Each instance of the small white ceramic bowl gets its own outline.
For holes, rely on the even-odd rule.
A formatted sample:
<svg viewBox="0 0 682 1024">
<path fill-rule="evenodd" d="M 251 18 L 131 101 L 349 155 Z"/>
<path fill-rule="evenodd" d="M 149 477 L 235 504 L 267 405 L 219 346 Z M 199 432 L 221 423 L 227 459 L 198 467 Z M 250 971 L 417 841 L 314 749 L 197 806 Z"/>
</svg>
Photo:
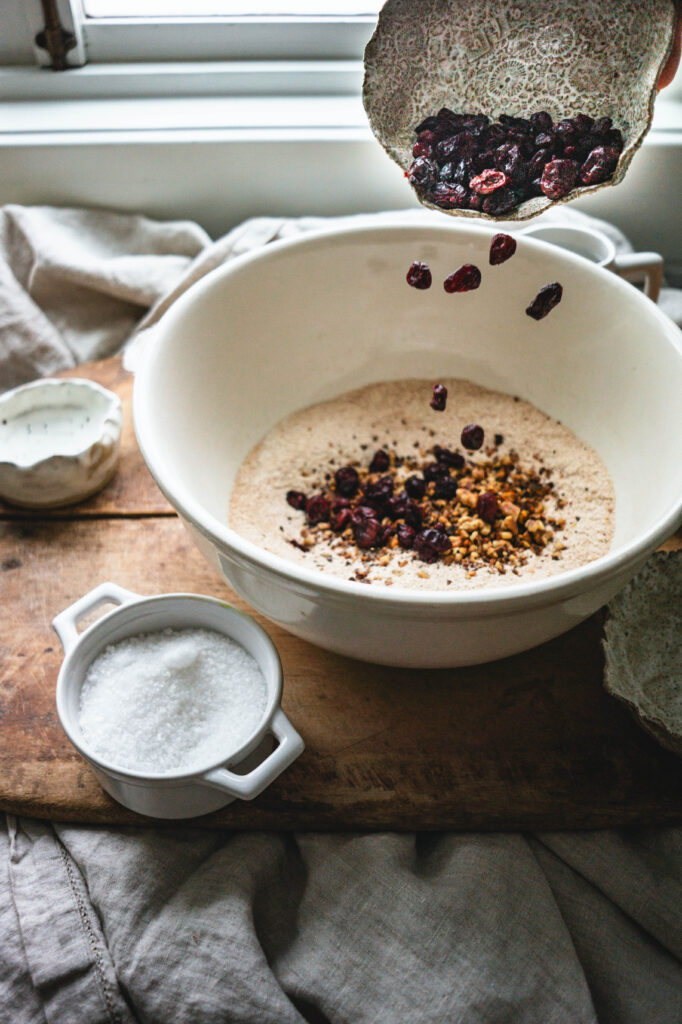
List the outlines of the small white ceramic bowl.
<svg viewBox="0 0 682 1024">
<path fill-rule="evenodd" d="M 391 665 L 441 667 L 489 661 L 530 648 L 574 626 L 606 602 L 636 573 L 649 554 L 682 523 L 682 350 L 679 330 L 649 299 L 615 275 L 551 244 L 520 236 L 515 256 L 499 267 L 488 266 L 491 229 L 425 213 L 423 223 L 375 227 L 341 227 L 269 245 L 234 260 L 199 281 L 169 309 L 149 340 L 134 385 L 134 420 L 146 464 L 209 561 L 250 604 L 301 637 L 343 654 Z M 230 491 L 239 466 L 252 446 L 277 422 L 295 410 L 375 381 L 415 377 L 436 380 L 450 375 L 522 397 L 567 426 L 599 453 L 613 478 L 616 496 L 615 533 L 611 551 L 593 562 L 546 579 L 524 579 L 514 586 L 438 592 L 369 586 L 328 576 L 275 556 L 239 536 L 227 524 Z M 464 262 L 481 266 L 481 288 L 463 295 L 446 295 L 440 282 Z M 532 321 L 523 311 L 544 284 L 561 281 L 564 299 L 544 320 Z M 423 292 L 406 286 L 405 273 L 414 260 L 426 261 L 433 271 L 434 286 Z"/>
<path fill-rule="evenodd" d="M 6 392 L 0 396 L 0 497 L 13 504 L 34 508 L 57 507 L 83 500 L 100 490 L 112 477 L 118 461 L 122 424 L 121 402 L 114 393 L 89 380 L 81 379 L 41 379 Z"/>
<path fill-rule="evenodd" d="M 68 738 L 91 766 L 100 784 L 115 800 L 134 811 L 152 817 L 171 819 L 192 817 L 212 812 L 237 799 L 250 800 L 257 796 L 295 760 L 304 749 L 303 741 L 281 709 L 282 675 L 280 659 L 270 638 L 254 620 L 215 598 L 189 594 L 169 594 L 146 598 L 106 581 L 56 616 L 52 623 L 66 654 L 57 680 L 56 699 L 58 715 Z M 88 745 L 78 724 L 80 691 L 89 666 L 107 645 L 143 633 L 192 627 L 216 630 L 239 643 L 258 662 L 267 686 L 267 705 L 258 727 L 238 749 L 226 749 L 220 761 L 202 766 L 193 772 L 138 773 L 99 758 Z M 101 617 L 79 636 L 77 622 L 108 601 L 121 606 Z M 264 758 L 255 756 L 269 734 L 274 735 L 278 746 Z"/>
</svg>

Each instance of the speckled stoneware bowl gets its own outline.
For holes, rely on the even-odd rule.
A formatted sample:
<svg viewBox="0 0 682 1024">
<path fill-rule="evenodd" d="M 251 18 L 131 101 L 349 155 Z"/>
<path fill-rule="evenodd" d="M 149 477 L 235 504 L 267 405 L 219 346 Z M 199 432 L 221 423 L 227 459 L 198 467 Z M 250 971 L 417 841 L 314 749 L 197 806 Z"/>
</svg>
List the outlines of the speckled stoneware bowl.
<svg viewBox="0 0 682 1024">
<path fill-rule="evenodd" d="M 672 48 L 675 14 L 672 0 L 484 0 L 388 0 L 380 12 L 377 28 L 365 51 L 364 103 L 373 132 L 388 154 L 406 171 L 413 161 L 414 128 L 420 121 L 445 106 L 457 112 L 484 113 L 494 119 L 503 113 L 522 116 L 544 109 L 556 120 L 583 112 L 596 117 L 610 116 L 623 135 L 625 144 L 611 181 L 574 189 L 561 202 L 621 181 L 651 124 L 658 77 Z M 499 219 L 522 220 L 536 215 L 552 204 L 548 197 L 533 197 Z M 477 211 L 453 208 L 444 212 L 458 216 L 497 219 Z"/>
<path fill-rule="evenodd" d="M 11 390 L 0 396 L 0 497 L 11 504 L 32 508 L 60 507 L 80 501 L 97 492 L 110 480 L 117 466 L 122 425 L 121 401 L 114 393 L 89 380 L 81 379 L 42 379 Z"/>
<path fill-rule="evenodd" d="M 656 553 L 625 589 L 609 603 L 604 642 L 605 662 L 605 684 L 607 691 L 624 702 L 640 723 L 662 746 L 682 757 L 682 550 L 669 553 Z"/>
</svg>

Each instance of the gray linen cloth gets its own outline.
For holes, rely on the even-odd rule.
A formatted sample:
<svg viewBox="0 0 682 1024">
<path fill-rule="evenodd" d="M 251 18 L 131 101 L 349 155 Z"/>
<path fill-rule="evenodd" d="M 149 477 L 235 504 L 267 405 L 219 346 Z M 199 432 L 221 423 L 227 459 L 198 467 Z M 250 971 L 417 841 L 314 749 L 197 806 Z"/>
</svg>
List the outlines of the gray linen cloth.
<svg viewBox="0 0 682 1024">
<path fill-rule="evenodd" d="M 185 827 L 103 828 L 41 822 L 8 815 L 0 827 L 0 1024 L 204 1024 L 283 1024 L 287 1022 L 392 1024 L 678 1024 L 682 1021 L 682 828 L 527 835 L 411 834 L 337 835 L 209 832 Z M 247 222 L 213 244 L 197 225 L 90 211 L 5 207 L 0 214 L 0 388 L 116 351 L 138 325 L 126 357 L 132 366 L 145 343 L 145 331 L 189 283 L 226 259 L 270 240 L 317 227 L 324 221 L 261 218 Z M 600 223 L 624 252 L 629 244 L 614 228 Z M 563 209 L 558 220 L 595 223 Z M 680 308 L 680 294 L 669 289 L 670 312 Z"/>
</svg>

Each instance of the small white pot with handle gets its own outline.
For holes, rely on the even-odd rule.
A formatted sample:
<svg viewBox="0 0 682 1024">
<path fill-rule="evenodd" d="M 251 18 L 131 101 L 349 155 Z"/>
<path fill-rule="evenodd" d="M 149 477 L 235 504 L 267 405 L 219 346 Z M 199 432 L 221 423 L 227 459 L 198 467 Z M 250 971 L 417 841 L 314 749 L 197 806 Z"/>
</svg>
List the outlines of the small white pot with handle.
<svg viewBox="0 0 682 1024">
<path fill-rule="evenodd" d="M 236 799 L 250 800 L 256 797 L 302 753 L 305 744 L 281 709 L 282 671 L 278 652 L 266 632 L 252 619 L 222 601 L 209 597 L 182 593 L 145 597 L 106 581 L 56 616 L 52 622 L 66 654 L 57 680 L 56 699 L 58 715 L 68 738 L 91 766 L 100 784 L 119 803 L 138 813 L 157 818 L 174 819 L 192 817 L 215 811 Z M 144 633 L 169 629 L 200 628 L 218 631 L 242 646 L 257 662 L 267 687 L 267 704 L 256 731 L 237 749 L 226 749 L 219 762 L 199 766 L 196 770 L 158 773 L 137 772 L 100 758 L 91 748 L 78 725 L 80 693 L 89 666 L 107 645 Z M 106 602 L 119 605 L 80 634 L 76 630 L 80 620 Z M 259 756 L 270 735 L 278 744 L 272 752 Z"/>
<path fill-rule="evenodd" d="M 660 254 L 653 252 L 637 252 L 618 254 L 612 240 L 603 232 L 590 227 L 554 224 L 534 224 L 517 231 L 516 234 L 534 238 L 557 246 L 584 258 L 594 264 L 617 274 L 621 277 L 634 283 L 642 283 L 644 294 L 654 302 L 658 300 L 663 278 L 663 259 Z"/>
</svg>

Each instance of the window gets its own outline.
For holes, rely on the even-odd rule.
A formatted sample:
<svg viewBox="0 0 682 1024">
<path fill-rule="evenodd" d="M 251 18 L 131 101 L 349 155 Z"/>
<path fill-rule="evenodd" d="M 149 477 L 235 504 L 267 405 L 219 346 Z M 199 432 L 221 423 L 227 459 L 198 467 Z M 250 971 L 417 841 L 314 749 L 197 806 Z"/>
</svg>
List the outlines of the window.
<svg viewBox="0 0 682 1024">
<path fill-rule="evenodd" d="M 241 0 L 73 0 L 57 0 L 61 21 L 82 43 L 80 54 L 73 63 L 164 61 L 288 60 L 331 59 L 361 61 L 364 47 L 374 28 L 381 0 L 330 0 L 329 4 L 316 0 L 258 0 L 255 4 Z M 32 4 L 41 12 L 37 0 L 27 0 Z"/>
</svg>

